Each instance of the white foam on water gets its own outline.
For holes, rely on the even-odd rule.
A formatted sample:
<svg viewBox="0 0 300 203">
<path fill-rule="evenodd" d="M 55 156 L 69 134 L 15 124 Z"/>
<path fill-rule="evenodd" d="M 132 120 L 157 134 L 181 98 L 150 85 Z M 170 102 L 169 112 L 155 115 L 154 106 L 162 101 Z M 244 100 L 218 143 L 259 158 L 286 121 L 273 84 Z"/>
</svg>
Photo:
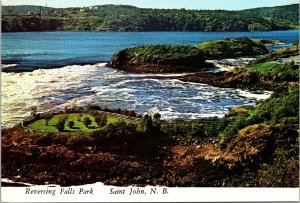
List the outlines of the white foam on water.
<svg viewBox="0 0 300 203">
<path fill-rule="evenodd" d="M 253 98 L 259 100 L 263 100 L 267 99 L 271 96 L 272 92 L 270 91 L 264 91 L 260 93 L 252 93 L 248 91 L 242 90 L 238 90 L 239 94 L 239 95 L 249 98 Z"/>
<path fill-rule="evenodd" d="M 200 118 L 207 116 L 222 116 L 227 113 L 229 108 L 233 106 L 240 106 L 246 104 L 254 105 L 258 100 L 267 98 L 271 93 L 267 92 L 255 93 L 243 90 L 228 88 L 218 88 L 203 84 L 182 81 L 175 78 L 186 74 L 134 74 L 116 70 L 106 67 L 104 63 L 90 65 L 73 65 L 55 69 L 40 69 L 32 72 L 14 73 L 2 73 L 2 122 L 5 128 L 21 122 L 25 118 L 29 116 L 32 108 L 36 106 L 39 112 L 51 110 L 60 110 L 70 105 L 74 105 L 83 106 L 91 103 L 105 107 L 112 108 L 131 109 L 143 114 L 159 112 L 162 116 L 162 119 L 170 119 L 181 118 L 185 119 Z"/>
<path fill-rule="evenodd" d="M 1 64 L 1 68 L 4 69 L 17 66 L 19 64 Z"/>
<path fill-rule="evenodd" d="M 214 72 L 229 71 L 235 68 L 236 67 L 242 67 L 249 64 L 251 62 L 255 60 L 256 60 L 256 58 L 244 57 L 240 58 L 231 59 L 233 58 L 226 59 L 214 60 L 206 60 L 206 62 L 213 63 L 215 67 L 208 71 L 209 72 Z"/>
</svg>

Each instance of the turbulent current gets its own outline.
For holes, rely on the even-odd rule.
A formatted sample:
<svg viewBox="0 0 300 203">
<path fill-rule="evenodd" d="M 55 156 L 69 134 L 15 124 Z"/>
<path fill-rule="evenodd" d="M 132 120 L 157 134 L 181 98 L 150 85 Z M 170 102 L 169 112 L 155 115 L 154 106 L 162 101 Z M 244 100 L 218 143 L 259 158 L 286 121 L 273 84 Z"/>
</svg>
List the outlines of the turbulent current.
<svg viewBox="0 0 300 203">
<path fill-rule="evenodd" d="M 193 119 L 205 117 L 223 116 L 232 107 L 244 105 L 255 105 L 258 100 L 269 98 L 270 92 L 253 93 L 237 89 L 212 87 L 208 85 L 185 82 L 181 81 L 175 78 L 183 74 L 134 74 L 116 70 L 104 66 L 104 64 L 96 64 L 94 65 L 75 65 L 54 69 L 39 69 L 32 72 L 14 73 L 2 73 L 2 123 L 4 127 L 8 127 L 18 123 L 26 117 L 30 115 L 31 109 L 36 106 L 38 111 L 42 112 L 50 110 L 62 109 L 67 105 L 75 105 L 79 106 L 93 103 L 105 107 L 112 108 L 131 109 L 144 114 L 148 113 L 151 114 L 158 112 L 162 115 L 162 119 L 173 119 L 177 118 L 188 119 Z"/>
</svg>

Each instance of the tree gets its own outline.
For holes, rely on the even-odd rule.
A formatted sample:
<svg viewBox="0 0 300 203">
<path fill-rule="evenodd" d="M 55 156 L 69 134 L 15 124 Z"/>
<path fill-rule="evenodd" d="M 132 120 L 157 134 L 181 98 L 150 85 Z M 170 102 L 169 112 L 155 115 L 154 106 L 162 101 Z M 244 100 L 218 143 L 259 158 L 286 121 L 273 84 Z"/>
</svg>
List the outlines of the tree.
<svg viewBox="0 0 300 203">
<path fill-rule="evenodd" d="M 88 128 L 89 125 L 91 125 L 92 121 L 89 117 L 85 117 L 83 121 L 84 121 L 85 128 L 86 126 Z"/>
<path fill-rule="evenodd" d="M 66 118 L 60 118 L 57 124 L 56 123 L 56 127 L 58 130 L 60 132 L 64 130 L 64 126 L 65 124 Z"/>
<path fill-rule="evenodd" d="M 47 115 L 44 117 L 45 121 L 45 125 L 47 126 L 49 121 L 52 117 L 51 115 Z"/>
<path fill-rule="evenodd" d="M 79 113 L 77 117 L 77 121 L 81 121 L 82 113 Z"/>
<path fill-rule="evenodd" d="M 161 117 L 161 116 L 158 112 L 153 115 L 153 118 L 155 121 L 159 121 Z"/>
<path fill-rule="evenodd" d="M 31 106 L 31 114 L 32 116 L 36 116 L 37 114 L 37 106 L 33 106 L 32 108 Z"/>
<path fill-rule="evenodd" d="M 74 127 L 74 121 L 69 121 L 68 124 L 68 126 L 70 129 Z"/>
<path fill-rule="evenodd" d="M 103 127 L 106 126 L 107 122 L 107 116 L 105 114 L 101 114 L 97 116 L 96 116 L 95 120 L 99 127 Z"/>
<path fill-rule="evenodd" d="M 136 117 L 136 113 L 132 110 L 131 110 L 127 112 L 127 116 L 134 117 Z"/>
</svg>

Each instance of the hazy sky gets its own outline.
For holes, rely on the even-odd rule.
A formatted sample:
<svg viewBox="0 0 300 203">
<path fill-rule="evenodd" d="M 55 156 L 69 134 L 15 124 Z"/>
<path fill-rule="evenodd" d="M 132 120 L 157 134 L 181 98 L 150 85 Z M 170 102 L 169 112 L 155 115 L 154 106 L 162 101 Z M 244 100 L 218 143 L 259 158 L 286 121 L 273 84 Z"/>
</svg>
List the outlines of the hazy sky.
<svg viewBox="0 0 300 203">
<path fill-rule="evenodd" d="M 46 6 L 46 2 L 48 7 L 58 7 L 62 8 L 67 7 L 80 7 L 96 5 L 107 4 L 116 4 L 131 5 L 139 7 L 152 8 L 175 8 L 198 9 L 216 9 L 237 10 L 242 9 L 259 7 L 272 6 L 285 5 L 295 3 L 299 3 L 298 0 L 2 0 L 2 5 L 39 5 Z"/>
</svg>

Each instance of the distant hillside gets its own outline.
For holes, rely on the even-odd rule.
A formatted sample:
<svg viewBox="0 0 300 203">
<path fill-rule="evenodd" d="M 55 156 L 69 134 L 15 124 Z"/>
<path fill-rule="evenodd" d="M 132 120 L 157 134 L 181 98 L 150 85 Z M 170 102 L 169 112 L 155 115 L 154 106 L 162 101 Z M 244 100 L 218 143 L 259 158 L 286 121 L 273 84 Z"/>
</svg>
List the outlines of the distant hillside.
<svg viewBox="0 0 300 203">
<path fill-rule="evenodd" d="M 50 30 L 109 31 L 259 31 L 280 30 L 293 29 L 298 27 L 298 16 L 299 6 L 292 5 L 276 7 L 251 9 L 240 11 L 210 10 L 196 10 L 174 9 L 147 9 L 124 5 L 103 5 L 80 8 L 68 8 L 62 9 L 34 6 L 3 6 L 2 11 L 2 31 L 6 32 L 17 31 L 41 31 Z"/>
<path fill-rule="evenodd" d="M 31 5 L 23 5 L 21 6 L 2 6 L 2 14 L 6 14 L 19 13 L 25 13 L 23 14 L 30 12 L 40 12 L 40 9 L 42 9 L 42 11 L 59 10 L 59 9 L 47 7 L 43 7 Z"/>
<path fill-rule="evenodd" d="M 255 16 L 265 18 L 272 17 L 270 18 L 283 19 L 293 21 L 299 21 L 299 4 L 293 4 L 291 5 L 284 6 L 268 7 L 258 8 L 252 9 L 248 9 L 241 11 L 243 13 L 247 15 Z"/>
</svg>

